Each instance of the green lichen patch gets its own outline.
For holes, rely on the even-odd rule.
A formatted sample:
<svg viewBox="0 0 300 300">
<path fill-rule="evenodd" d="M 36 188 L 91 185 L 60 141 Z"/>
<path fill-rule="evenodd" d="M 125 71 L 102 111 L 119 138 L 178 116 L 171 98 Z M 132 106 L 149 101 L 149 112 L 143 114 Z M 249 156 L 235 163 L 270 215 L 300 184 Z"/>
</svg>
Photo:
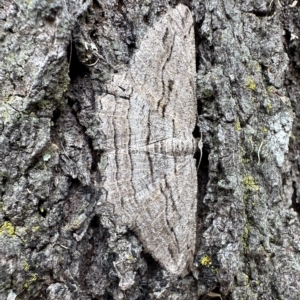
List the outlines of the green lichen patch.
<svg viewBox="0 0 300 300">
<path fill-rule="evenodd" d="M 51 156 L 50 154 L 46 153 L 43 155 L 43 161 L 46 162 L 50 160 Z"/>
</svg>

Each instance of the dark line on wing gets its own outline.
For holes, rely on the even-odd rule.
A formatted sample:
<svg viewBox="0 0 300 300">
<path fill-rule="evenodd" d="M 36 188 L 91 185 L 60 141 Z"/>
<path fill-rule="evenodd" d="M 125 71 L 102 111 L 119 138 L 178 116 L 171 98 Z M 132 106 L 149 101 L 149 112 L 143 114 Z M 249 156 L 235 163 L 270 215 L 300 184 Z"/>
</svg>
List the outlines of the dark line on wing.
<svg viewBox="0 0 300 300">
<path fill-rule="evenodd" d="M 165 108 L 167 105 L 168 104 L 163 104 L 165 105 L 161 106 L 161 103 L 165 97 L 166 91 L 165 83 L 163 79 L 164 71 L 166 66 L 169 61 L 173 51 L 174 42 L 175 38 L 175 36 L 173 33 L 173 39 L 168 55 L 165 60 L 162 66 L 161 71 L 161 77 L 162 85 L 163 90 L 161 98 L 159 99 L 157 107 L 157 108 L 159 112 L 159 108 L 162 107 L 162 116 L 165 117 Z"/>
<path fill-rule="evenodd" d="M 150 174 L 151 174 L 152 182 L 154 181 L 153 172 L 153 170 L 152 159 L 149 151 L 146 151 L 149 162 Z M 150 141 L 151 131 L 151 126 L 148 126 L 148 131 L 146 139 L 146 145 L 144 146 L 148 147 Z M 150 125 L 150 110 L 148 113 L 148 122 Z"/>
<path fill-rule="evenodd" d="M 178 251 L 179 254 L 179 246 L 178 241 L 172 226 L 170 224 L 168 218 L 167 207 L 168 209 L 168 200 L 169 200 L 166 194 L 163 190 L 161 184 L 160 185 L 160 190 L 162 194 L 165 198 L 166 199 L 165 204 L 165 219 L 168 226 L 170 232 L 169 233 L 175 240 Z M 166 175 L 164 176 L 165 184 L 166 188 L 168 188 L 169 184 L 168 186 Z M 174 207 L 174 201 L 172 194 L 171 196 L 172 208 Z M 172 258 L 174 258 L 174 254 L 172 249 Z M 172 218 L 173 214 L 173 212 L 171 216 Z M 167 190 L 171 190 L 170 188 Z M 175 208 L 176 212 L 177 212 L 177 208 L 176 210 Z M 173 242 L 172 245 L 174 242 L 173 240 Z M 176 205 L 175 207 L 176 208 Z M 169 250 L 169 247 L 168 248 Z"/>
</svg>

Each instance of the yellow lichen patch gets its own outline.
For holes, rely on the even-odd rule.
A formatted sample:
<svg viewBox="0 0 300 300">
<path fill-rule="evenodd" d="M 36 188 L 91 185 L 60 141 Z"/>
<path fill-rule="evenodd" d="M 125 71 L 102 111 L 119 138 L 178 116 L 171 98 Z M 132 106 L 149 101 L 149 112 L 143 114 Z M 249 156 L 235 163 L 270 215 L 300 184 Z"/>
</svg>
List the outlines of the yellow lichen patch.
<svg viewBox="0 0 300 300">
<path fill-rule="evenodd" d="M 254 81 L 251 77 L 247 77 L 246 80 L 246 88 L 249 90 L 254 91 L 256 89 L 256 85 Z"/>
<path fill-rule="evenodd" d="M 32 277 L 24 283 L 23 286 L 25 289 L 28 289 L 30 284 L 35 281 L 37 280 L 37 275 L 38 274 L 34 273 L 30 276 Z"/>
<path fill-rule="evenodd" d="M 263 131 L 264 133 L 268 132 L 268 129 L 265 127 L 263 127 Z"/>
<path fill-rule="evenodd" d="M 268 114 L 271 112 L 272 108 L 272 104 L 270 103 L 268 103 L 266 109 Z"/>
<path fill-rule="evenodd" d="M 15 233 L 15 228 L 12 224 L 11 222 L 5 221 L 0 227 L 0 235 L 3 234 L 7 234 L 9 236 L 13 236 Z"/>
<path fill-rule="evenodd" d="M 27 271 L 28 271 L 30 266 L 29 265 L 27 261 L 25 261 L 24 264 L 24 270 Z"/>
<path fill-rule="evenodd" d="M 242 182 L 244 186 L 252 190 L 257 191 L 259 190 L 257 189 L 259 189 L 257 184 L 255 180 L 252 176 L 249 175 L 249 176 L 244 177 L 244 178 Z"/>
<path fill-rule="evenodd" d="M 135 258 L 131 255 L 129 255 L 128 258 L 128 260 L 133 261 L 134 259 Z"/>
<path fill-rule="evenodd" d="M 269 94 L 273 94 L 275 92 L 275 88 L 273 86 L 269 86 L 267 87 L 267 91 Z"/>
<path fill-rule="evenodd" d="M 210 256 L 208 255 L 204 255 L 201 259 L 200 263 L 202 264 L 200 265 L 207 266 L 212 264 L 212 260 Z"/>
<path fill-rule="evenodd" d="M 242 164 L 246 164 L 250 161 L 248 160 L 250 159 L 242 158 L 241 162 L 242 160 Z"/>
<path fill-rule="evenodd" d="M 241 130 L 241 126 L 238 118 L 235 123 L 235 130 L 240 131 Z"/>
<path fill-rule="evenodd" d="M 33 226 L 32 228 L 32 232 L 35 232 L 39 230 L 40 228 L 40 226 L 36 225 L 38 226 Z"/>
<path fill-rule="evenodd" d="M 32 276 L 29 281 L 29 282 L 33 282 L 37 280 L 37 274 L 35 273 L 33 274 L 32 275 Z"/>
</svg>

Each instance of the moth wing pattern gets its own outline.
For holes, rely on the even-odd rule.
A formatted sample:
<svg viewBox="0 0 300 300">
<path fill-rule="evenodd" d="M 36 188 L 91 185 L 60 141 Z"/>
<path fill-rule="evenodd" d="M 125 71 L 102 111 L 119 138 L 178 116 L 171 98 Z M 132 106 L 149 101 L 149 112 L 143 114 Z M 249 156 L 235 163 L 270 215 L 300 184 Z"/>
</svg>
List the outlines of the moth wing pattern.
<svg viewBox="0 0 300 300">
<path fill-rule="evenodd" d="M 107 86 L 107 93 L 96 98 L 100 102 L 98 113 L 103 133 L 100 143 L 104 152 L 101 159 L 100 170 L 103 176 L 102 185 L 104 201 L 113 204 L 115 223 L 122 225 L 127 225 L 137 234 L 145 249 L 169 272 L 183 276 L 187 274 L 193 261 L 195 249 L 196 221 L 196 202 L 197 180 L 195 162 L 193 158 L 195 143 L 192 134 L 195 124 L 196 105 L 195 88 L 195 50 L 192 14 L 186 6 L 180 4 L 175 8 L 171 9 L 149 30 L 132 59 L 129 70 L 121 74 L 114 74 Z"/>
</svg>

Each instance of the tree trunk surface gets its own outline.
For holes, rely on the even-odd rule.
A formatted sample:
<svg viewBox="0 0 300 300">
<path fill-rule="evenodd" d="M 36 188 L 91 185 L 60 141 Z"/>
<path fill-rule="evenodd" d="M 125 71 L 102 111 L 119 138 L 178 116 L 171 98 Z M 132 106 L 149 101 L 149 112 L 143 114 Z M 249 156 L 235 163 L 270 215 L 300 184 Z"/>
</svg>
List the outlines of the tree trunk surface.
<svg viewBox="0 0 300 300">
<path fill-rule="evenodd" d="M 298 101 L 300 94 L 299 70 L 300 2 L 289 0 L 184 0 L 180 1 L 138 0 L 0 0 L 0 193 L 0 299 L 94 300 L 159 299 L 181 300 L 202 299 L 289 299 L 300 299 L 300 194 L 299 167 L 300 131 Z M 155 233 L 155 223 L 162 224 L 154 207 L 137 204 L 136 212 L 149 225 L 143 228 L 130 214 L 132 196 L 140 181 L 134 182 L 134 167 L 124 168 L 126 156 L 110 155 L 119 151 L 118 134 L 123 131 L 132 139 L 132 128 L 141 127 L 160 128 L 160 118 L 145 120 L 142 112 L 148 102 L 134 102 L 137 111 L 131 115 L 124 107 L 130 97 L 144 94 L 152 99 L 158 88 L 168 89 L 174 96 L 173 110 L 177 121 L 185 125 L 184 113 L 191 108 L 187 118 L 195 118 L 195 128 L 185 140 L 194 139 L 201 149 L 195 149 L 193 172 L 169 174 L 166 158 L 162 159 L 160 167 L 170 179 L 164 190 L 155 194 L 155 186 L 144 188 L 154 200 L 157 194 L 173 201 L 167 191 L 179 194 L 173 204 L 182 206 L 172 230 L 167 234 L 175 236 L 178 249 L 164 235 L 164 228 Z M 120 211 L 114 195 L 115 187 L 108 187 L 109 178 L 124 177 L 124 184 L 118 185 L 125 200 Z M 148 108 L 150 112 L 164 116 L 170 104 L 161 97 L 157 107 Z M 106 97 L 113 97 L 109 104 L 122 103 L 111 112 L 119 118 L 112 119 L 105 109 Z M 174 165 L 191 154 L 182 151 L 167 162 Z M 167 88 L 163 77 L 172 73 L 182 76 L 182 82 L 170 79 Z M 164 62 L 169 69 L 161 76 L 150 70 L 156 66 L 161 69 Z M 103 185 L 111 200 L 110 205 L 103 200 Z M 189 204 L 196 214 L 183 215 Z M 169 49 L 170 57 L 163 58 L 163 45 Z M 148 180 L 156 171 L 154 166 L 144 178 Z M 148 215 L 154 214 L 153 219 L 147 219 L 143 214 L 146 209 Z M 190 251 L 180 252 L 181 242 Z M 117 165 L 108 174 L 109 163 Z M 176 239 L 176 227 L 183 229 Z M 153 243 L 160 237 L 162 242 L 158 246 Z M 158 77 L 148 85 L 147 78 Z M 182 163 L 180 171 L 189 165 Z M 175 32 L 173 42 L 168 38 Z M 180 260 L 174 253 L 182 253 Z"/>
</svg>

